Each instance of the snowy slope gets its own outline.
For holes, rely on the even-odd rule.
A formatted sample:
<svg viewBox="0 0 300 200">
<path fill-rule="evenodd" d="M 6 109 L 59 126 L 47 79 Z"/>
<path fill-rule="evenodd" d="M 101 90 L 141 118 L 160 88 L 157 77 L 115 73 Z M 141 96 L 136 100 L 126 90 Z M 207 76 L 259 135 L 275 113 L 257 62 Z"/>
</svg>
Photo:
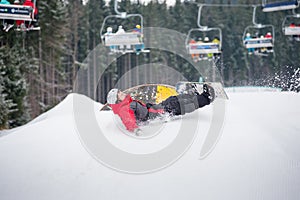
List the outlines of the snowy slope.
<svg viewBox="0 0 300 200">
<path fill-rule="evenodd" d="M 98 112 L 101 105 L 83 96 L 75 94 L 70 95 L 56 107 L 26 125 L 19 128 L 4 132 L 0 132 L 0 200 L 17 199 L 73 199 L 101 199 L 105 200 L 114 199 L 152 199 L 204 199 L 209 200 L 228 199 L 268 199 L 293 200 L 300 199 L 300 125 L 299 121 L 300 111 L 300 95 L 296 93 L 280 92 L 248 92 L 238 93 L 228 92 L 230 100 L 226 102 L 226 116 L 221 137 L 212 152 L 205 159 L 200 159 L 200 151 L 203 146 L 213 115 L 213 106 L 208 106 L 199 110 L 180 119 L 163 124 L 150 126 L 157 131 L 157 135 L 143 139 L 135 139 L 124 134 L 110 111 L 106 112 Z M 197 134 L 192 144 L 180 158 L 164 168 L 150 173 L 138 174 L 126 173 L 112 169 L 99 161 L 84 144 L 81 133 L 75 123 L 73 103 L 75 99 L 93 105 L 95 118 L 108 141 L 114 146 L 126 152 L 144 154 L 156 152 L 162 150 L 175 140 L 180 123 L 200 119 L 197 123 Z M 81 112 L 83 119 L 91 117 Z M 144 127 L 145 134 L 149 132 L 149 127 Z"/>
</svg>

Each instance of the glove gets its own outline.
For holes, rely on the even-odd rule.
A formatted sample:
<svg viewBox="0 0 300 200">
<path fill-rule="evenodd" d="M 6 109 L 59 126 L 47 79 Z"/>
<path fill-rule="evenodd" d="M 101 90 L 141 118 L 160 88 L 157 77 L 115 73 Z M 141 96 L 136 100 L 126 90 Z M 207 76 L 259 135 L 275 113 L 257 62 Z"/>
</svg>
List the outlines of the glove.
<svg viewBox="0 0 300 200">
<path fill-rule="evenodd" d="M 146 105 L 147 109 L 151 108 L 154 104 L 150 103 L 146 103 Z"/>
<path fill-rule="evenodd" d="M 137 136 L 141 136 L 143 133 L 141 129 L 137 128 L 134 130 L 135 135 Z"/>
</svg>

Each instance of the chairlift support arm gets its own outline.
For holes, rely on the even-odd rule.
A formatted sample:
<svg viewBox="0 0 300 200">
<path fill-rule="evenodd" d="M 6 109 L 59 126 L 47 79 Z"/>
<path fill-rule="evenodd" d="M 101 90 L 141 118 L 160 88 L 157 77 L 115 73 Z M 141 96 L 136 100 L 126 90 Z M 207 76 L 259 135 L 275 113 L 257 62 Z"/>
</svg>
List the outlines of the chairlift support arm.
<svg viewBox="0 0 300 200">
<path fill-rule="evenodd" d="M 126 12 L 122 12 L 118 11 L 118 0 L 115 0 L 114 3 L 114 9 L 117 15 L 122 16 L 122 18 L 126 18 L 127 13 Z"/>
<path fill-rule="evenodd" d="M 253 13 L 252 18 L 252 22 L 254 25 L 255 26 L 260 27 L 263 25 L 261 24 L 256 23 L 256 12 L 257 6 L 255 6 L 257 5 L 253 6 Z"/>
<path fill-rule="evenodd" d="M 207 29 L 209 27 L 206 26 L 202 26 L 201 23 L 201 15 L 202 9 L 204 5 L 202 4 L 200 4 L 199 7 L 198 11 L 197 24 L 199 28 L 203 29 Z"/>
</svg>

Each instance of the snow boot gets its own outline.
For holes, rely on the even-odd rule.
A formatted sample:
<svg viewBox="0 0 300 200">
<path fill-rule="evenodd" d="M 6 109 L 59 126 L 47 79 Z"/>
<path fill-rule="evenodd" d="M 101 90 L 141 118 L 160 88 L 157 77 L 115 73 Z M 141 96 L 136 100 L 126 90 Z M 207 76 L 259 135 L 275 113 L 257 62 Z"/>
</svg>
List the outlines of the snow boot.
<svg viewBox="0 0 300 200">
<path fill-rule="evenodd" d="M 215 98 L 215 92 L 213 87 L 207 84 L 204 84 L 203 87 L 203 93 L 209 100 L 211 104 L 214 100 Z"/>
<path fill-rule="evenodd" d="M 175 87 L 176 87 L 176 91 L 180 94 L 196 95 L 200 95 L 198 89 L 197 90 L 197 85 L 194 83 L 182 82 L 178 82 L 180 83 L 177 83 Z"/>
</svg>

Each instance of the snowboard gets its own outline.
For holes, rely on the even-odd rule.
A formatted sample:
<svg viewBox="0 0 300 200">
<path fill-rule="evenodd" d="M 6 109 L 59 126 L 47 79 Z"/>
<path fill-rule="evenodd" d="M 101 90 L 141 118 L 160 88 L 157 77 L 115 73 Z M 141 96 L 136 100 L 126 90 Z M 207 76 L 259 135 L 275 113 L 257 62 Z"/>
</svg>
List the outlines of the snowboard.
<svg viewBox="0 0 300 200">
<path fill-rule="evenodd" d="M 144 84 L 136 86 L 127 89 L 123 91 L 124 93 L 129 94 L 133 98 L 131 99 L 137 100 L 145 104 L 148 103 L 154 104 L 158 104 L 167 99 L 168 97 L 178 95 L 174 86 L 163 84 Z M 100 111 L 109 110 L 111 110 L 108 104 L 104 104 Z"/>
<path fill-rule="evenodd" d="M 214 89 L 215 97 L 216 98 L 225 99 L 229 99 L 226 93 L 222 84 L 223 83 L 217 82 L 201 82 L 203 83 L 197 82 L 188 82 L 183 81 L 176 83 L 175 87 L 177 92 L 177 93 L 182 94 L 194 93 L 196 89 L 196 91 L 200 94 L 203 92 L 203 85 L 206 84 Z"/>
<path fill-rule="evenodd" d="M 131 96 L 134 100 L 138 100 L 146 104 L 147 103 L 158 104 L 167 99 L 168 97 L 177 95 L 177 93 L 175 87 L 173 86 L 168 85 L 164 84 L 142 84 L 144 85 L 140 85 L 124 90 L 123 92 L 127 94 L 130 94 Z"/>
</svg>

